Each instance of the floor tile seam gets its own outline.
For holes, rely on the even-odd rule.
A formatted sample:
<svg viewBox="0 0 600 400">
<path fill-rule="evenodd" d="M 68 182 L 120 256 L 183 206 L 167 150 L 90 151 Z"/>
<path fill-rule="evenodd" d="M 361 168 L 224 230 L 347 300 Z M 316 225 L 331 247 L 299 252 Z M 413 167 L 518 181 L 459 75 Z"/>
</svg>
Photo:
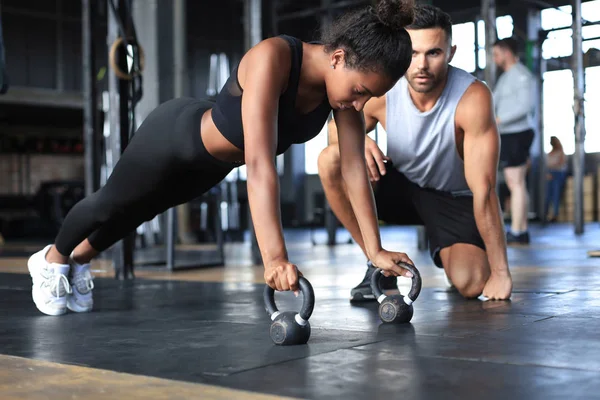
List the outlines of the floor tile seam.
<svg viewBox="0 0 600 400">
<path fill-rule="evenodd" d="M 420 355 L 416 355 L 416 357 L 436 359 L 452 360 L 476 363 L 480 363 L 498 365 L 518 366 L 522 367 L 543 368 L 550 368 L 560 370 L 576 371 L 593 372 L 600 372 L 600 368 L 594 369 L 588 369 L 572 367 L 561 366 L 531 363 L 507 362 L 496 361 L 487 359 L 483 359 L 466 357 L 454 357 L 442 356 Z"/>
<path fill-rule="evenodd" d="M 239 374 L 271 367 L 288 363 L 293 362 L 304 360 L 312 357 L 316 357 L 334 353 L 343 350 L 351 350 L 358 345 L 354 345 L 346 347 L 341 347 L 328 351 L 320 352 L 316 354 L 311 354 L 304 356 L 298 357 L 293 359 L 283 360 L 278 362 L 265 365 L 257 366 L 239 371 L 237 371 L 227 374 L 221 374 L 217 376 L 227 377 L 237 375 Z M 374 341 L 371 341 L 364 343 L 358 346 L 365 346 L 370 345 L 381 342 L 386 340 L 378 340 Z"/>
</svg>

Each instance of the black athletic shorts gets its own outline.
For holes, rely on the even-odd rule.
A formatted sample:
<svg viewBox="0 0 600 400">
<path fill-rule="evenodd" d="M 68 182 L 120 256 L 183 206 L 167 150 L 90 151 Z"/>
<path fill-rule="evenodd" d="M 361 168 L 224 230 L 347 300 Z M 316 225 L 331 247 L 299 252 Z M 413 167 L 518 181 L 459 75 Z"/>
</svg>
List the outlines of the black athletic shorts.
<svg viewBox="0 0 600 400">
<path fill-rule="evenodd" d="M 485 246 L 477 228 L 474 215 L 472 196 L 465 195 L 457 196 L 447 192 L 422 188 L 409 180 L 387 162 L 387 174 L 381 177 L 374 190 L 377 209 L 379 219 L 386 223 L 400 225 L 424 225 L 429 243 L 430 254 L 437 267 L 443 268 L 439 254 L 442 249 L 457 243 L 465 243 L 474 245 L 485 250 Z"/>
<path fill-rule="evenodd" d="M 501 135 L 501 143 L 499 168 L 501 168 L 522 166 L 526 164 L 529 157 L 530 148 L 534 138 L 534 131 L 530 129 L 526 131 L 515 133 Z"/>
</svg>

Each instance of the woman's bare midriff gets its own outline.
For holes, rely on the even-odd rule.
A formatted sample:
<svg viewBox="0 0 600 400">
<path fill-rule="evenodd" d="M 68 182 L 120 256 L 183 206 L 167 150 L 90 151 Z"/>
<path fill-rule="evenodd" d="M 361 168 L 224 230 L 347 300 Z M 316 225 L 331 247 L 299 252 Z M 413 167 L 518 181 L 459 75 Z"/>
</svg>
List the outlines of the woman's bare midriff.
<svg viewBox="0 0 600 400">
<path fill-rule="evenodd" d="M 212 118 L 212 110 L 210 109 L 203 114 L 201 121 L 200 133 L 202 141 L 207 151 L 214 157 L 220 160 L 228 162 L 243 163 L 244 161 L 244 152 L 234 145 L 222 135 L 215 125 Z"/>
</svg>

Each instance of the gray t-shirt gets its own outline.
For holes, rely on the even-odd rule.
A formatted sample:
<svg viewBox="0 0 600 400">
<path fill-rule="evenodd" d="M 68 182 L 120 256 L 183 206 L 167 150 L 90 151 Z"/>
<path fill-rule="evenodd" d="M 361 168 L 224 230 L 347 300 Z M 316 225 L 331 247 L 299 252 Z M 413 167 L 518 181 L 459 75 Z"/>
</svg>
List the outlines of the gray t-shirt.
<svg viewBox="0 0 600 400">
<path fill-rule="evenodd" d="M 496 84 L 494 92 L 494 97 L 496 116 L 500 121 L 498 128 L 500 134 L 508 134 L 526 131 L 530 129 L 534 129 L 535 95 L 536 82 L 532 73 L 522 63 L 518 62 L 501 75 Z"/>
<path fill-rule="evenodd" d="M 411 97 L 406 77 L 401 78 L 398 82 L 386 95 L 386 115 L 387 153 L 396 169 L 406 176 L 410 181 L 424 188 L 430 188 L 458 195 L 472 195 L 464 174 L 464 163 L 457 150 L 455 114 L 462 97 L 475 80 L 474 76 L 461 69 L 450 66 L 447 81 L 443 91 L 433 108 L 425 113 L 418 110 Z"/>
</svg>

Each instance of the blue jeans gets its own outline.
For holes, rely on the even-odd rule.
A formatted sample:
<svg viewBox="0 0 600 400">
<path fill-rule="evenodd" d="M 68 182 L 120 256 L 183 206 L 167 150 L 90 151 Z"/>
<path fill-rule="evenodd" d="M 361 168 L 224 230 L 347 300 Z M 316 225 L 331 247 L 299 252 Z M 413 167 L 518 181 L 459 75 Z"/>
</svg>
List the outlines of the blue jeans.
<svg viewBox="0 0 600 400">
<path fill-rule="evenodd" d="M 547 216 L 548 214 L 550 203 L 552 203 L 554 212 L 552 217 L 556 218 L 558 214 L 559 210 L 560 202 L 562 195 L 563 190 L 567 175 L 567 171 L 549 171 L 553 179 L 547 181 L 546 196 L 545 200 L 544 215 Z"/>
</svg>

